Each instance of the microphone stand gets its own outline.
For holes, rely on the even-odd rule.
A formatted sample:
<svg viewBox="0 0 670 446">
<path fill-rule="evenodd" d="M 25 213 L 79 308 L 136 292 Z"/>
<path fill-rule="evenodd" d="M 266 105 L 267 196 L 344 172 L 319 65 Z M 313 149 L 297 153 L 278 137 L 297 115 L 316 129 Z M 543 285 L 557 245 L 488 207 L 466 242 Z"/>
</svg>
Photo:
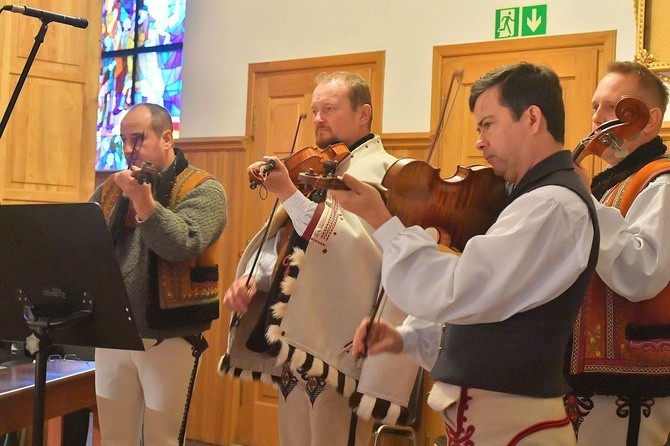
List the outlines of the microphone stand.
<svg viewBox="0 0 670 446">
<path fill-rule="evenodd" d="M 14 91 L 5 111 L 4 115 L 0 124 L 0 139 L 4 133 L 6 127 L 10 116 L 13 110 L 18 97 L 27 77 L 29 71 L 35 58 L 40 45 L 43 43 L 48 27 L 49 21 L 42 20 L 42 25 L 36 36 L 32 49 L 27 59 L 22 72 L 14 89 Z"/>
</svg>

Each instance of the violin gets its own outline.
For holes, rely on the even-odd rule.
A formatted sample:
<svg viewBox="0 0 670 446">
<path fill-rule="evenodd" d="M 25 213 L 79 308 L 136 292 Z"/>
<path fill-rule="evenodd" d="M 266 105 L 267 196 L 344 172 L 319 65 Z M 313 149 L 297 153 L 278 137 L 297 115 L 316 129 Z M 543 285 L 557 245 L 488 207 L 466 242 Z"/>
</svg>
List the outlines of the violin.
<svg viewBox="0 0 670 446">
<path fill-rule="evenodd" d="M 299 150 L 282 161 L 288 170 L 291 181 L 298 186 L 298 175 L 306 169 L 312 172 L 318 171 L 320 176 L 324 172 L 330 175 L 334 174 L 337 164 L 351 153 L 345 144 L 339 143 L 322 149 L 310 147 Z M 257 353 L 266 353 L 271 347 L 266 335 L 267 327 L 272 305 L 277 301 L 267 299 L 254 326 L 251 330 L 245 343 L 246 348 Z M 272 160 L 262 166 L 259 172 L 249 172 L 251 182 L 263 182 L 263 173 L 275 168 Z M 312 201 L 319 202 L 325 198 L 325 191 L 316 194 L 317 189 L 311 196 Z M 237 315 L 231 323 L 231 327 L 236 328 L 240 320 Z M 265 240 L 270 226 L 268 222 L 263 238 Z M 253 272 L 260 250 L 259 248 L 252 268 Z M 272 215 L 273 216 L 279 200 L 276 200 Z M 313 190 L 302 190 L 306 194 Z M 252 274 L 248 274 L 247 285 Z"/>
<path fill-rule="evenodd" d="M 502 210 L 505 198 L 507 195 L 504 180 L 493 173 L 492 168 L 481 165 L 465 167 L 459 165 L 454 175 L 445 179 L 440 178 L 440 170 L 425 162 L 409 158 L 403 158 L 395 162 L 387 171 L 382 180 L 381 187 L 376 187 L 382 196 L 390 213 L 398 217 L 405 226 L 417 225 L 426 228 L 435 228 L 439 235 L 438 243 L 462 252 L 468 240 L 476 235 L 484 234 L 495 221 Z M 299 174 L 299 180 L 309 188 L 348 190 L 341 176 L 320 175 L 312 171 Z"/>
<path fill-rule="evenodd" d="M 502 210 L 507 195 L 504 180 L 493 172 L 492 168 L 480 164 L 467 167 L 458 166 L 454 175 L 445 179 L 440 178 L 440 168 L 434 168 L 426 162 L 405 158 L 397 161 L 388 169 L 382 181 L 382 185 L 386 190 L 386 205 L 391 214 L 397 216 L 405 226 L 419 225 L 424 228 L 435 228 L 439 234 L 438 243 L 448 246 L 457 251 L 462 252 L 468 240 L 474 236 L 484 234 L 495 221 Z"/>
<path fill-rule="evenodd" d="M 288 171 L 291 181 L 296 185 L 300 185 L 299 175 L 303 172 L 310 171 L 316 174 L 321 174 L 325 173 L 324 164 L 328 161 L 339 163 L 351 153 L 344 143 L 336 143 L 323 149 L 312 147 L 307 147 L 300 150 L 282 160 Z M 266 163 L 257 171 L 249 171 L 250 188 L 254 189 L 264 181 L 263 174 L 272 170 L 275 167 L 273 159 Z"/>
<path fill-rule="evenodd" d="M 151 162 L 143 162 L 139 171 L 132 172 L 132 177 L 140 184 L 154 184 L 156 179 L 158 175 L 158 171 L 154 168 Z"/>
<path fill-rule="evenodd" d="M 581 141 L 572 153 L 573 160 L 577 165 L 587 156 L 592 155 L 601 157 L 605 149 L 612 147 L 616 152 L 621 150 L 621 146 L 625 140 L 638 134 L 647 124 L 649 120 L 650 114 L 649 110 L 645 103 L 639 99 L 631 96 L 623 96 L 617 103 L 615 107 L 615 114 L 618 119 L 606 122 L 599 126 L 588 136 Z"/>
</svg>

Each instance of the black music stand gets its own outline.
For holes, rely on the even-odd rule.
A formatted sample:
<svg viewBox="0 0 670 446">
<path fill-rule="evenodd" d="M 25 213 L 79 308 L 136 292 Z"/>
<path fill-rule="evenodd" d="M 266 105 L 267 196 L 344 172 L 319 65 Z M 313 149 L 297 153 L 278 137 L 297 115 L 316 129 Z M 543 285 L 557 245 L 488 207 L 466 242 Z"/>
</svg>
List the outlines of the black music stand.
<svg viewBox="0 0 670 446">
<path fill-rule="evenodd" d="M 34 415 L 33 420 L 33 446 L 42 445 L 44 433 L 44 403 L 47 361 L 52 345 L 57 344 L 135 350 L 144 349 L 133 320 L 127 294 L 110 235 L 100 207 L 97 203 L 77 203 L 69 204 L 0 205 L 0 340 L 15 341 L 26 341 L 27 349 L 36 355 Z"/>
</svg>

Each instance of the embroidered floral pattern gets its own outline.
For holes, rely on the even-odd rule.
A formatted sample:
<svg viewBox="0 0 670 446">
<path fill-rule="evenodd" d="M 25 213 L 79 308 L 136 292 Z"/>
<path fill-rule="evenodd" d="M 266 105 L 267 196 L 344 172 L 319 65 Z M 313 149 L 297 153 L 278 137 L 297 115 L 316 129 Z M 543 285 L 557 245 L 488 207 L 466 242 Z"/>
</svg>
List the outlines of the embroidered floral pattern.
<svg viewBox="0 0 670 446">
<path fill-rule="evenodd" d="M 641 414 L 648 418 L 651 412 L 651 408 L 654 404 L 654 398 L 642 399 L 636 399 L 632 402 L 630 398 L 624 397 L 618 397 L 616 401 L 617 408 L 616 413 L 618 417 L 622 418 L 626 418 L 630 416 L 632 410 L 637 410 L 637 406 L 639 405 L 639 409 Z"/>
<path fill-rule="evenodd" d="M 293 374 L 288 363 L 284 363 L 281 374 L 279 382 L 279 388 L 281 392 L 285 400 L 297 384 L 298 380 Z"/>
<path fill-rule="evenodd" d="M 469 401 L 473 398 L 467 395 L 468 388 L 462 387 L 460 397 L 458 403 L 457 416 L 455 430 L 445 423 L 446 432 L 448 440 L 448 444 L 451 446 L 474 446 L 475 442 L 471 439 L 475 431 L 475 427 L 471 425 L 466 425 L 467 421 L 465 414 L 469 406 Z"/>
<path fill-rule="evenodd" d="M 312 405 L 313 406 L 316 399 L 323 391 L 326 385 L 326 381 L 318 377 L 313 376 L 309 377 L 303 376 L 303 379 L 306 379 L 305 389 L 308 396 Z"/>
<path fill-rule="evenodd" d="M 577 437 L 578 435 L 579 428 L 586 417 L 594 407 L 594 403 L 590 397 L 579 397 L 573 394 L 564 395 L 564 404 L 566 412 Z"/>
<path fill-rule="evenodd" d="M 591 357 L 595 357 L 599 358 L 602 357 L 602 353 L 599 348 L 599 344 L 601 340 L 602 336 L 602 327 L 598 324 L 593 332 L 587 330 L 585 334 L 586 340 L 586 354 Z"/>
</svg>

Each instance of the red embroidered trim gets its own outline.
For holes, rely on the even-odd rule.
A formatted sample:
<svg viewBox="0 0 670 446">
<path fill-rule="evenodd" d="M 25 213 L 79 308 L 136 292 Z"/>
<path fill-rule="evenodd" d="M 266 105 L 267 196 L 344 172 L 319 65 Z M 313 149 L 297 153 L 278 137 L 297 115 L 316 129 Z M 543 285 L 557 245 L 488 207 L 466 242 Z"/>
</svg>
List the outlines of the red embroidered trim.
<svg viewBox="0 0 670 446">
<path fill-rule="evenodd" d="M 534 433 L 544 430 L 559 428 L 563 427 L 571 423 L 568 417 L 558 420 L 547 421 L 543 422 L 530 426 L 517 434 L 512 439 L 506 446 L 513 446 L 517 445 L 520 441 Z"/>
<path fill-rule="evenodd" d="M 451 429 L 445 422 L 445 426 L 449 446 L 474 446 L 474 442 L 472 441 L 472 437 L 475 431 L 475 427 L 471 425 L 466 427 L 465 424 L 467 420 L 465 413 L 469 407 L 469 401 L 473 398 L 467 395 L 468 389 L 467 387 L 462 387 L 461 390 L 458 405 L 456 424 L 456 430 Z"/>
</svg>

